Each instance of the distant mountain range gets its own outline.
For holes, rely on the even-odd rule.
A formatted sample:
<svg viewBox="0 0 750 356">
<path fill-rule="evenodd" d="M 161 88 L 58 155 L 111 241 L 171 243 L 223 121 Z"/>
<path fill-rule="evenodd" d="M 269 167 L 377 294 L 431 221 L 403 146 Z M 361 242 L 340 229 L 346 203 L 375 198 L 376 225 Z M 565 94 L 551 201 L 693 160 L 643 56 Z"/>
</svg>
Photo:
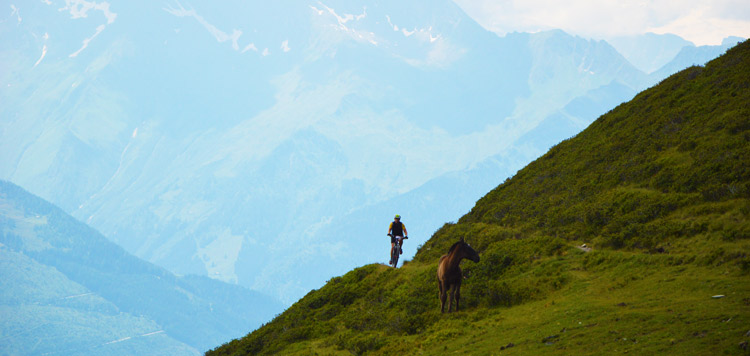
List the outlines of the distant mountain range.
<svg viewBox="0 0 750 356">
<path fill-rule="evenodd" d="M 633 64 L 608 43 L 571 36 L 561 31 L 496 35 L 482 28 L 450 1 L 300 1 L 293 4 L 253 3 L 235 0 L 216 5 L 179 2 L 129 2 L 90 6 L 36 2 L 17 5 L 19 17 L 0 23 L 7 40 L 0 44 L 0 62 L 6 70 L 0 73 L 0 177 L 19 185 L 61 207 L 131 253 L 175 273 L 204 275 L 271 294 L 289 304 L 331 277 L 358 265 L 386 259 L 386 227 L 395 212 L 402 215 L 413 238 L 405 245 L 408 256 L 445 222 L 455 220 L 489 189 L 562 140 L 578 133 L 597 117 L 678 68 L 705 61 L 732 46 L 688 47 L 668 60 L 681 41 L 669 36 L 669 51 L 657 45 L 659 61 Z"/>
<path fill-rule="evenodd" d="M 726 51 L 726 46 L 731 47 L 744 40 L 743 38 L 732 36 L 725 38 L 720 46 L 703 46 L 697 47 L 693 43 L 673 34 L 663 34 L 647 33 L 642 35 L 637 35 L 608 39 L 607 41 L 632 64 L 641 71 L 656 77 L 663 78 L 691 65 L 705 63 Z"/>
<path fill-rule="evenodd" d="M 668 34 L 661 35 L 653 33 L 648 33 L 641 35 L 629 36 L 613 38 L 607 41 L 632 64 L 640 70 L 648 74 L 652 73 L 671 62 L 683 48 L 690 47 L 695 47 L 693 43 L 682 38 L 676 35 Z"/>
<path fill-rule="evenodd" d="M 0 355 L 197 355 L 218 343 L 222 343 L 262 324 L 282 310 L 283 306 L 271 298 L 235 285 L 231 285 L 202 276 L 178 276 L 128 253 L 97 232 L 51 204 L 6 181 L 0 181 L 0 317 Z"/>
</svg>

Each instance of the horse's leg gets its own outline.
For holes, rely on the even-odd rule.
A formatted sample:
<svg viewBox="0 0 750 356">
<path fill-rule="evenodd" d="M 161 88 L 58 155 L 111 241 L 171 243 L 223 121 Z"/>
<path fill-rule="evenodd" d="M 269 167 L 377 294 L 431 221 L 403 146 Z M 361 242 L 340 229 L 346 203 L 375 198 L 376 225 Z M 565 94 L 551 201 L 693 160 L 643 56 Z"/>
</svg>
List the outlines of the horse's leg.
<svg viewBox="0 0 750 356">
<path fill-rule="evenodd" d="M 455 285 L 455 296 L 456 308 L 456 312 L 460 311 L 459 310 L 460 291 L 460 288 L 461 284 L 459 283 Z"/>
<path fill-rule="evenodd" d="M 460 311 L 459 310 L 460 290 L 462 282 L 463 277 L 462 272 L 460 268 L 458 268 L 458 278 L 455 284 L 454 285 L 454 290 L 456 306 L 456 312 Z"/>
<path fill-rule="evenodd" d="M 441 314 L 443 312 L 443 308 L 445 303 L 443 301 L 443 282 L 440 281 L 440 278 L 438 278 L 438 298 L 440 301 L 440 310 Z"/>
<path fill-rule="evenodd" d="M 456 290 L 456 285 L 454 284 L 451 289 L 450 292 L 449 311 L 448 311 L 449 313 L 452 312 L 452 307 L 455 296 Z"/>
<path fill-rule="evenodd" d="M 440 294 L 439 296 L 441 303 L 441 313 L 444 313 L 444 306 L 446 301 L 447 295 L 446 287 L 444 283 L 441 281 L 439 281 Z"/>
</svg>

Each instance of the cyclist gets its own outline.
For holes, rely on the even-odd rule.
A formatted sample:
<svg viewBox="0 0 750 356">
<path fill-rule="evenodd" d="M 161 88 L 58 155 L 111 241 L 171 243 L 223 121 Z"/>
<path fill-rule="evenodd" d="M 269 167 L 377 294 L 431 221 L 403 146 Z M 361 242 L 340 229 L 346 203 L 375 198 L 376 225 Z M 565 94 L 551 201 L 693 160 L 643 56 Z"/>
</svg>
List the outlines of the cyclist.
<svg viewBox="0 0 750 356">
<path fill-rule="evenodd" d="M 390 223 L 388 230 L 388 234 L 391 238 L 391 250 L 389 256 L 393 256 L 393 251 L 395 244 L 397 238 L 403 238 L 401 243 L 403 247 L 403 240 L 408 238 L 408 233 L 404 224 L 399 220 L 401 219 L 400 215 L 396 214 L 394 218 L 394 221 Z M 402 250 L 398 253 L 402 254 Z M 392 263 L 392 259 L 389 263 L 390 264 Z"/>
</svg>

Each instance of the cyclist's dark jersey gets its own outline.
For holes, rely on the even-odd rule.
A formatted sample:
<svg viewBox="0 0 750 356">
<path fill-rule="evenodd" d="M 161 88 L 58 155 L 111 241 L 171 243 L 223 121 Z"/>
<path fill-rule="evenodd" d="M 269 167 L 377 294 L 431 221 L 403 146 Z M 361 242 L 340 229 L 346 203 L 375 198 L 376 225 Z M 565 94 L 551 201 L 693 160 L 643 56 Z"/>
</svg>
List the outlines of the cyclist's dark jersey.
<svg viewBox="0 0 750 356">
<path fill-rule="evenodd" d="M 391 222 L 389 229 L 389 230 L 393 236 L 399 236 L 403 237 L 404 236 L 403 232 L 404 228 L 404 224 L 403 223 L 394 221 L 395 222 Z"/>
</svg>

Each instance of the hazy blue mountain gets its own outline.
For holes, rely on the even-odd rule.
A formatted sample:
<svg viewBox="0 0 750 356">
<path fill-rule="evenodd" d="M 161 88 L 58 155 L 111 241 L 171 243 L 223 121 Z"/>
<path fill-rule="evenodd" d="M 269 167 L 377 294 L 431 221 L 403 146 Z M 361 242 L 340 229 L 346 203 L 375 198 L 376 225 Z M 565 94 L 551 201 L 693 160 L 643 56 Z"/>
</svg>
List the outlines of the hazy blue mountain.
<svg viewBox="0 0 750 356">
<path fill-rule="evenodd" d="M 380 249 L 368 248 L 370 241 L 382 241 L 392 215 L 399 212 L 412 226 L 412 248 L 426 240 L 435 229 L 468 209 L 489 186 L 484 183 L 503 179 L 556 143 L 578 132 L 597 116 L 661 79 L 638 70 L 608 43 L 571 36 L 563 32 L 514 33 L 501 37 L 482 28 L 450 1 L 300 1 L 280 3 L 251 3 L 235 0 L 218 4 L 180 2 L 104 2 L 94 8 L 60 1 L 16 4 L 22 19 L 5 18 L 0 28 L 9 40 L 0 43 L 0 62 L 7 70 L 0 73 L 0 176 L 54 203 L 133 254 L 175 273 L 203 275 L 269 293 L 289 304 L 335 274 L 382 257 Z"/>
<path fill-rule="evenodd" d="M 469 199 L 479 196 L 499 180 L 510 176 L 523 166 L 528 158 L 526 153 L 517 151 L 491 158 L 465 171 L 448 173 L 436 178 L 409 192 L 381 202 L 356 209 L 342 216 L 334 217 L 330 223 L 318 233 L 321 237 L 327 236 L 348 246 L 335 257 L 339 264 L 324 264 L 333 275 L 339 275 L 345 272 L 340 269 L 340 265 L 349 265 L 356 266 L 374 262 L 387 263 L 389 257 L 390 239 L 386 235 L 388 226 L 396 211 L 403 216 L 402 220 L 407 228 L 411 238 L 404 243 L 404 260 L 410 259 L 421 244 L 446 222 L 455 221 L 462 213 L 457 210 L 470 204 Z"/>
<path fill-rule="evenodd" d="M 2 354 L 126 355 L 141 354 L 175 355 L 180 354 L 191 355 L 198 354 L 214 344 L 224 342 L 259 326 L 284 308 L 270 298 L 244 288 L 199 276 L 178 277 L 161 268 L 136 258 L 89 227 L 71 217 L 58 208 L 11 183 L 0 180 L 0 268 L 3 276 L 0 289 L 1 331 L 4 339 L 0 350 Z"/>
<path fill-rule="evenodd" d="M 665 78 L 689 66 L 698 65 L 702 66 L 707 62 L 725 53 L 727 49 L 735 46 L 744 39 L 737 37 L 729 37 L 724 39 L 721 45 L 691 46 L 685 46 L 680 51 L 672 60 L 656 71 L 652 73 L 652 78 Z"/>
<path fill-rule="evenodd" d="M 55 268 L 38 262 L 22 253 L 13 251 L 2 245 L 0 249 L 0 270 L 3 276 L 0 300 L 1 329 L 3 336 L 0 351 L 3 355 L 95 355 L 99 354 L 114 355 L 152 354 L 157 355 L 198 355 L 200 351 L 165 334 L 163 327 L 150 318 L 122 312 L 115 305 L 65 276 Z"/>
<path fill-rule="evenodd" d="M 625 36 L 608 39 L 607 41 L 632 64 L 637 68 L 646 73 L 651 73 L 659 69 L 674 59 L 684 46 L 694 46 L 693 43 L 673 34 L 663 34 L 647 33 L 640 35 Z"/>
</svg>

